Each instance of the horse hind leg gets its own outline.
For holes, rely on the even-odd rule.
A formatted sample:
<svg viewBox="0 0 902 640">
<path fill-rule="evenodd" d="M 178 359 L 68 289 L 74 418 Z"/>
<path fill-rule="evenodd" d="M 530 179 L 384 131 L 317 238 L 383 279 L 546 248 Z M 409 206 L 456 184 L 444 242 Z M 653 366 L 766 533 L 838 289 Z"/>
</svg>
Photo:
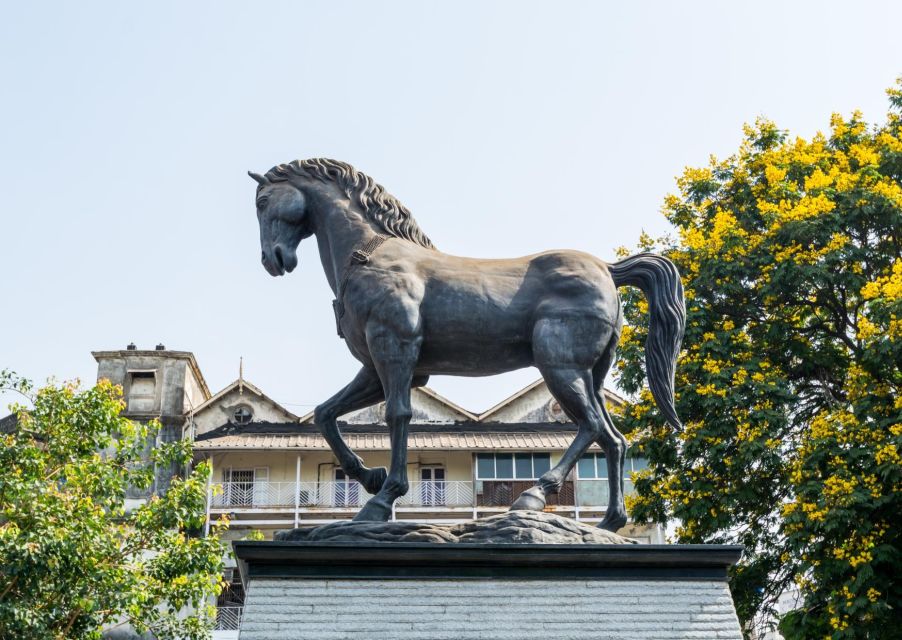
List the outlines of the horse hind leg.
<svg viewBox="0 0 902 640">
<path fill-rule="evenodd" d="M 577 435 L 556 465 L 538 479 L 535 486 L 523 492 L 511 506 L 511 510 L 542 510 L 546 503 L 546 497 L 559 492 L 566 478 L 578 460 L 600 435 L 604 424 L 604 420 L 596 398 L 591 371 L 572 368 L 539 368 L 551 393 L 571 420 L 578 426 Z"/>
<path fill-rule="evenodd" d="M 596 400 L 600 408 L 603 421 L 603 427 L 597 441 L 600 447 L 604 450 L 608 465 L 609 502 L 604 519 L 599 525 L 600 528 L 615 532 L 625 526 L 628 519 L 624 501 L 623 486 L 623 473 L 628 442 L 616 427 L 606 406 L 603 387 L 605 378 L 614 360 L 616 353 L 617 342 L 615 338 L 609 345 L 593 369 L 593 383 Z"/>
</svg>

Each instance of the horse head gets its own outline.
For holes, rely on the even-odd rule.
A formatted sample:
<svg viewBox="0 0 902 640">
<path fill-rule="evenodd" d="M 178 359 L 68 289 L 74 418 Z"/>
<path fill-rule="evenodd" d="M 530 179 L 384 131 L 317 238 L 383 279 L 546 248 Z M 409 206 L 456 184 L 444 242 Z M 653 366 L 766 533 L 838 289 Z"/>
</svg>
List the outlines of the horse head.
<svg viewBox="0 0 902 640">
<path fill-rule="evenodd" d="M 261 175 L 251 172 L 247 172 L 258 184 L 256 195 L 256 206 L 259 225 L 262 254 L 261 258 L 263 266 L 271 276 L 280 276 L 292 271 L 298 264 L 297 248 L 301 241 L 312 234 L 309 217 L 308 200 L 303 192 L 289 181 L 272 181 Z"/>
</svg>

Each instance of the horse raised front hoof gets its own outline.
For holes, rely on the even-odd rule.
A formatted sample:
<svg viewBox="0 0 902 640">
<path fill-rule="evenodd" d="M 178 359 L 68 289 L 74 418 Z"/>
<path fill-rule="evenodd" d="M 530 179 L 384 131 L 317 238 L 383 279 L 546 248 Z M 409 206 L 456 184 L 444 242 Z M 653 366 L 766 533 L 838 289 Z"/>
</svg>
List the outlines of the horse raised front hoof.
<svg viewBox="0 0 902 640">
<path fill-rule="evenodd" d="M 627 518 L 625 514 L 609 513 L 606 516 L 598 526 L 602 529 L 607 531 L 616 532 L 625 526 L 627 522 Z"/>
<path fill-rule="evenodd" d="M 391 506 L 377 501 L 374 497 L 368 501 L 353 519 L 356 522 L 385 522 L 390 520 L 392 512 Z"/>
<path fill-rule="evenodd" d="M 387 471 L 385 467 L 378 467 L 367 469 L 360 474 L 360 483 L 369 494 L 375 495 L 380 491 L 387 478 Z"/>
<path fill-rule="evenodd" d="M 535 486 L 523 491 L 510 507 L 510 511 L 525 510 L 541 511 L 545 508 L 546 504 L 545 492 L 540 486 Z"/>
</svg>

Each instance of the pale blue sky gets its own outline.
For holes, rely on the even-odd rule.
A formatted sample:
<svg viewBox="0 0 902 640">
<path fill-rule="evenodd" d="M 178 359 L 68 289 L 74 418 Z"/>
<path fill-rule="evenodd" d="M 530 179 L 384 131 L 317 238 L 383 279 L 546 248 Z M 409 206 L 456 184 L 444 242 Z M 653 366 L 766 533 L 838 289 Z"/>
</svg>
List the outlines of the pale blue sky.
<svg viewBox="0 0 902 640">
<path fill-rule="evenodd" d="M 260 267 L 252 181 L 244 174 L 297 158 L 324 156 L 345 160 L 369 174 L 405 203 L 441 250 L 479 256 L 515 256 L 552 248 L 578 248 L 613 261 L 616 246 L 634 244 L 642 228 L 657 236 L 669 230 L 658 209 L 683 166 L 733 152 L 741 137 L 741 124 L 763 114 L 801 136 L 826 128 L 830 112 L 860 108 L 871 122 L 885 117 L 885 90 L 902 70 L 902 2 L 595 3 L 581 2 L 57 2 L 7 2 L 0 8 L 0 283 L 0 364 L 39 380 L 51 375 L 92 381 L 97 372 L 90 350 L 156 345 L 193 351 L 214 392 L 235 378 L 243 354 L 246 377 L 297 413 L 304 413 L 348 382 L 359 367 L 334 332 L 331 298 L 312 242 L 301 245 L 298 271 L 274 280 Z M 435 378 L 431 386 L 472 410 L 483 410 L 537 376 L 529 370 L 487 380 Z"/>
</svg>

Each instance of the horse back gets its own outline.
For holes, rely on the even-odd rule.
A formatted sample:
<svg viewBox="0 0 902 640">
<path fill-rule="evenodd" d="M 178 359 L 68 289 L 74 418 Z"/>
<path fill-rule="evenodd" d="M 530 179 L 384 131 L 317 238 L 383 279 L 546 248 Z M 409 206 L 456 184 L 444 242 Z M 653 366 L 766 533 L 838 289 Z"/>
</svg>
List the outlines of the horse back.
<svg viewBox="0 0 902 640">
<path fill-rule="evenodd" d="M 417 247 L 410 255 L 386 255 L 372 265 L 374 275 L 381 274 L 383 285 L 390 295 L 380 297 L 383 310 L 372 309 L 371 317 L 384 313 L 398 316 L 396 305 L 402 305 L 422 337 L 421 362 L 423 372 L 434 373 L 485 375 L 532 365 L 532 339 L 534 326 L 539 320 L 556 317 L 583 317 L 614 323 L 619 315 L 619 299 L 605 264 L 595 256 L 575 251 L 553 251 L 512 259 L 478 259 L 457 257 Z"/>
</svg>

